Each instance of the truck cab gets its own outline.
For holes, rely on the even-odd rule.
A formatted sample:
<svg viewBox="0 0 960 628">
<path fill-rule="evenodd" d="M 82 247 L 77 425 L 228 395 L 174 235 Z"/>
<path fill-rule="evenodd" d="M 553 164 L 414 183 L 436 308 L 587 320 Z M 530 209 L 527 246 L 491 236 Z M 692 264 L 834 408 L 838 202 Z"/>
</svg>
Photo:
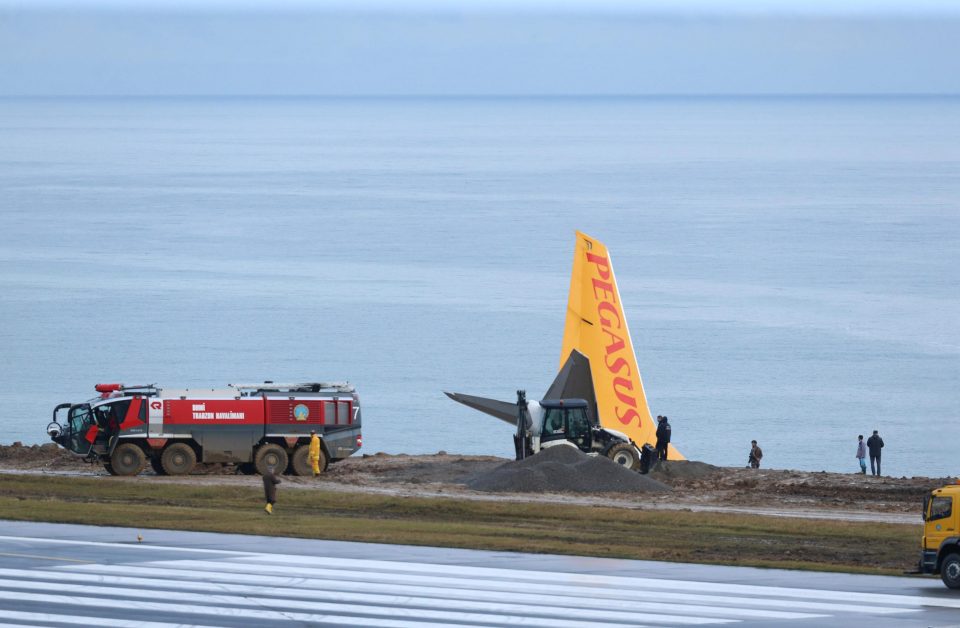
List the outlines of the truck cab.
<svg viewBox="0 0 960 628">
<path fill-rule="evenodd" d="M 924 529 L 919 569 L 921 573 L 939 574 L 945 585 L 952 589 L 960 589 L 960 480 L 958 483 L 935 489 L 924 499 L 923 509 Z"/>
<path fill-rule="evenodd" d="M 54 411 L 54 422 L 47 428 L 52 440 L 75 454 L 86 457 L 92 453 L 104 453 L 109 436 L 108 431 L 100 425 L 97 415 L 89 403 L 74 404 L 62 404 Z M 67 413 L 62 426 L 58 423 L 56 415 L 60 409 L 66 409 Z"/>
</svg>

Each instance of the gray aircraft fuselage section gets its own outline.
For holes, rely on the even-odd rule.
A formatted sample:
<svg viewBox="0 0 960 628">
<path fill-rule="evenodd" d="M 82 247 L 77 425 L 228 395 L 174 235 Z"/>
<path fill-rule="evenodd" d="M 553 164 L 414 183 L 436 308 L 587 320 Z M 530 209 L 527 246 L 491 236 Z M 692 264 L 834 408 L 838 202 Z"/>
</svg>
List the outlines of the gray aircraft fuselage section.
<svg viewBox="0 0 960 628">
<path fill-rule="evenodd" d="M 592 425 L 599 425 L 599 417 L 592 375 L 589 358 L 577 350 L 572 350 L 563 366 L 542 399 L 582 399 L 586 401 L 588 406 L 587 416 Z"/>
</svg>

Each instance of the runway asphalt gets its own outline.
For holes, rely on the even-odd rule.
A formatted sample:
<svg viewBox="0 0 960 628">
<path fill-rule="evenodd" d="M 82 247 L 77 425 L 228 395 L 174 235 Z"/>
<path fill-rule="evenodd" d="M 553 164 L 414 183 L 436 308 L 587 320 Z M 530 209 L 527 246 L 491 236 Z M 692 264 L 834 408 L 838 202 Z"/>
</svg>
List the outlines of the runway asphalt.
<svg viewBox="0 0 960 628">
<path fill-rule="evenodd" d="M 839 626 L 899 627 L 908 626 L 960 627 L 960 592 L 947 590 L 938 579 L 926 577 L 884 577 L 639 561 L 154 530 L 0 521 L 0 626 L 137 626 L 159 628 L 185 625 L 258 627 L 319 625 L 405 627 L 438 626 L 537 626 L 546 627 L 715 625 L 804 627 Z"/>
</svg>

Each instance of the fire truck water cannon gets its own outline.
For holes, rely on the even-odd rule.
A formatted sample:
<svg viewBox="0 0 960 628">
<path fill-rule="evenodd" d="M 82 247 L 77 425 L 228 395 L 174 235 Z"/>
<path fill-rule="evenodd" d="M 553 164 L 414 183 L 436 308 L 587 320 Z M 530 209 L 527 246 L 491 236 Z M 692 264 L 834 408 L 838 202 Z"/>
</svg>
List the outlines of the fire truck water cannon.
<svg viewBox="0 0 960 628">
<path fill-rule="evenodd" d="M 167 389 L 156 385 L 128 386 L 118 383 L 96 384 L 95 389 L 99 396 L 83 403 L 63 403 L 55 407 L 47 432 L 52 440 L 90 463 L 100 463 L 113 475 L 137 475 L 149 464 L 157 474 L 188 475 L 198 462 L 235 464 L 241 473 L 265 472 L 269 466 L 299 475 L 312 475 L 308 444 L 313 431 L 321 440 L 321 468 L 354 454 L 362 446 L 360 400 L 356 389 L 347 382 L 232 384 L 223 389 Z"/>
</svg>

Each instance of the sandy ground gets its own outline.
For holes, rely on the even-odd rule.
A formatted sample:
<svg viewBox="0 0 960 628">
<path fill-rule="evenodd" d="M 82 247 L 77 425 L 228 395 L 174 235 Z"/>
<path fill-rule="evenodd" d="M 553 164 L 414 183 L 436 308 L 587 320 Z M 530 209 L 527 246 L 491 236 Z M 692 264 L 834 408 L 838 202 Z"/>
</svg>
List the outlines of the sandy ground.
<svg viewBox="0 0 960 628">
<path fill-rule="evenodd" d="M 488 492 L 468 489 L 467 482 L 512 461 L 497 457 L 451 455 L 442 452 L 434 455 L 360 455 L 334 464 L 319 478 L 286 477 L 286 488 L 320 488 L 348 493 L 364 492 L 416 497 L 454 497 L 468 499 L 598 505 L 627 508 L 746 513 L 792 517 L 919 524 L 922 499 L 932 489 L 957 478 L 878 478 L 856 474 L 714 467 L 699 463 L 669 462 L 649 475 L 673 488 L 669 493 L 615 493 L 591 494 L 558 492 Z M 207 465 L 188 477 L 159 477 L 148 471 L 135 478 L 110 477 L 100 466 L 90 465 L 52 444 L 27 446 L 17 444 L 0 446 L 0 472 L 15 473 L 73 475 L 104 478 L 113 481 L 228 484 L 251 484 L 252 477 L 235 474 L 231 466 Z"/>
</svg>

